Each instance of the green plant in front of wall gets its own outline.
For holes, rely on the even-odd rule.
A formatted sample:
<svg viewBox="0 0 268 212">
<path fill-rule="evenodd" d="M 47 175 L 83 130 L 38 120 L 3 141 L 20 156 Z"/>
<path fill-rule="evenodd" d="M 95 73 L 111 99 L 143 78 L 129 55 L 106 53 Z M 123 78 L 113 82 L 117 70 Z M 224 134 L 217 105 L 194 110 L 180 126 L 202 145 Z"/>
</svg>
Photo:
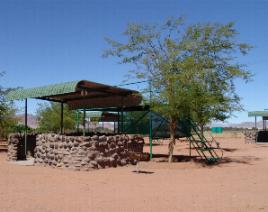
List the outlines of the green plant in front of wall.
<svg viewBox="0 0 268 212">
<path fill-rule="evenodd" d="M 38 109 L 37 111 L 37 115 L 39 126 L 38 130 L 36 131 L 43 132 L 53 132 L 57 133 L 60 131 L 61 115 L 60 117 L 61 111 L 61 105 L 58 103 L 52 103 L 50 104 L 40 104 Z M 75 112 L 68 109 L 67 106 L 64 106 L 64 110 L 63 111 L 64 115 L 63 126 L 65 131 L 74 131 L 76 126 L 76 114 Z"/>
</svg>

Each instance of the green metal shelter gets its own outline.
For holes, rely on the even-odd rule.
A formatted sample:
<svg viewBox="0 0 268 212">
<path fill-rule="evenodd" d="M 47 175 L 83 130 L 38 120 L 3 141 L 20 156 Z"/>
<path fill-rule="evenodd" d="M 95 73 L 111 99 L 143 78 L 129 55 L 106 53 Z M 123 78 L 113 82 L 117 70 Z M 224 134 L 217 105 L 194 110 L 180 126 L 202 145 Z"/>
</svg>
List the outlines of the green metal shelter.
<svg viewBox="0 0 268 212">
<path fill-rule="evenodd" d="M 45 100 L 53 102 L 57 102 L 61 103 L 62 107 L 61 114 L 61 134 L 63 131 L 63 104 L 67 104 L 69 108 L 74 110 L 79 109 L 85 110 L 95 108 L 120 108 L 120 110 L 127 107 L 133 107 L 141 105 L 142 97 L 138 91 L 122 88 L 84 80 L 79 81 L 75 81 L 45 86 L 32 88 L 14 90 L 9 92 L 6 97 L 7 101 L 17 100 L 21 100 L 25 99 L 25 125 L 27 125 L 27 99 L 29 98 Z"/>
<path fill-rule="evenodd" d="M 261 111 L 254 111 L 248 112 L 248 116 L 251 117 L 255 117 L 255 129 L 257 129 L 257 117 L 262 117 L 263 123 L 263 129 L 266 130 L 266 120 L 268 120 L 268 110 L 265 110 Z"/>
<path fill-rule="evenodd" d="M 140 105 L 142 101 L 142 95 L 137 91 L 108 85 L 85 80 L 81 80 L 79 81 L 74 81 L 32 88 L 20 89 L 14 90 L 9 92 L 6 96 L 7 101 L 21 100 L 25 100 L 25 145 L 27 142 L 27 99 L 31 98 L 36 99 L 45 100 L 53 102 L 57 102 L 61 103 L 61 124 L 60 129 L 62 135 L 63 132 L 63 108 L 64 104 L 68 105 L 70 109 L 75 110 L 83 110 L 85 118 L 86 110 L 94 108 L 115 108 L 119 111 L 122 111 L 126 108 L 136 107 Z M 85 121 L 84 123 L 84 133 L 85 131 Z M 25 155 L 26 153 L 26 144 L 25 146 Z"/>
<path fill-rule="evenodd" d="M 255 137 L 255 141 L 258 143 L 266 143 L 268 142 L 268 138 L 267 123 L 266 123 L 268 119 L 268 110 L 266 109 L 262 111 L 254 111 L 248 112 L 248 116 L 251 117 L 255 117 L 255 128 L 256 132 Z M 258 130 L 257 125 L 257 117 L 262 117 L 263 124 L 263 128 L 262 130 Z"/>
</svg>

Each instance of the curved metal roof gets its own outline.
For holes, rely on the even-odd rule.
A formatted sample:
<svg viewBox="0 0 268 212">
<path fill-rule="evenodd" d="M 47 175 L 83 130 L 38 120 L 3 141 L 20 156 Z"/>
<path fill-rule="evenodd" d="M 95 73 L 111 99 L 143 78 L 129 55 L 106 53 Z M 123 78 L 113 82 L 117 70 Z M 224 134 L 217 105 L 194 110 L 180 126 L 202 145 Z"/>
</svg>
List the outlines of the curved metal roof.
<svg viewBox="0 0 268 212">
<path fill-rule="evenodd" d="M 126 107 L 137 106 L 141 103 L 142 99 L 141 95 L 138 91 L 122 88 L 84 80 L 79 81 L 75 81 L 45 86 L 32 88 L 14 90 L 9 92 L 6 97 L 6 100 L 10 101 L 15 100 L 20 100 L 24 99 L 29 98 L 41 99 L 56 102 L 62 102 L 68 104 L 71 109 L 101 108 L 114 107 Z"/>
<path fill-rule="evenodd" d="M 248 112 L 248 116 L 250 117 L 255 116 L 268 117 L 268 110 L 263 110 L 265 111 L 252 111 Z"/>
<path fill-rule="evenodd" d="M 17 100 L 21 100 L 27 98 L 40 98 L 42 97 L 55 95 L 64 94 L 72 92 L 75 92 L 77 86 L 79 82 L 80 81 L 74 81 L 70 82 L 62 83 L 58 84 L 54 84 L 46 86 L 35 87 L 35 88 L 18 89 L 10 91 L 7 95 L 6 98 L 7 101 Z"/>
</svg>

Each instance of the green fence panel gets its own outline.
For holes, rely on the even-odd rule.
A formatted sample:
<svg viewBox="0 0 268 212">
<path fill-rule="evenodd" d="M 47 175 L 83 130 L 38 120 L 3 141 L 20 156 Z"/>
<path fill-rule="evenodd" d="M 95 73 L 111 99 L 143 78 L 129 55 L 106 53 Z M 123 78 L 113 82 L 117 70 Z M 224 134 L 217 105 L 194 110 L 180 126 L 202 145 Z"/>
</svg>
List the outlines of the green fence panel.
<svg viewBox="0 0 268 212">
<path fill-rule="evenodd" d="M 217 134 L 221 134 L 223 131 L 222 127 L 213 127 L 212 129 L 211 127 L 211 132 Z"/>
<path fill-rule="evenodd" d="M 149 133 L 149 112 L 147 111 L 139 111 L 135 112 L 125 112 L 124 114 L 123 121 L 123 125 L 120 122 L 119 126 L 123 126 L 123 127 L 122 133 L 133 134 L 139 134 L 148 135 Z M 167 119 L 159 114 L 153 112 L 152 115 L 152 135 L 154 139 L 159 138 L 169 138 L 170 136 L 169 123 L 168 119 Z M 177 138 L 182 137 L 186 137 L 190 135 L 191 133 L 191 126 L 188 120 L 184 119 L 180 119 L 182 120 L 178 120 L 177 124 L 176 135 Z"/>
</svg>

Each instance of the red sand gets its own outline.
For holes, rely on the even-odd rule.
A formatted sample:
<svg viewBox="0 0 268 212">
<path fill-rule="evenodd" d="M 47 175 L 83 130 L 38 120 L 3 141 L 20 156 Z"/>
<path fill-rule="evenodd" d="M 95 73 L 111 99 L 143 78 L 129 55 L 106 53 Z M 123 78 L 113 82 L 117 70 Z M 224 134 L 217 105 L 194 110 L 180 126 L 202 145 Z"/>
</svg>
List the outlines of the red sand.
<svg viewBox="0 0 268 212">
<path fill-rule="evenodd" d="M 268 211 L 268 145 L 244 144 L 243 139 L 220 139 L 221 144 L 225 149 L 225 161 L 219 165 L 209 167 L 192 161 L 169 164 L 158 158 L 151 162 L 140 162 L 140 170 L 148 172 L 138 174 L 132 171 L 137 167 L 133 166 L 106 169 L 89 172 L 80 172 L 63 169 L 55 169 L 47 167 L 27 166 L 20 166 L 8 163 L 4 153 L 0 154 L 0 211 L 58 211 L 158 211 Z M 188 154 L 187 145 L 179 142 L 176 146 L 176 154 Z M 167 147 L 165 143 L 154 147 L 154 153 L 167 153 Z M 144 148 L 148 151 L 148 145 Z"/>
</svg>

